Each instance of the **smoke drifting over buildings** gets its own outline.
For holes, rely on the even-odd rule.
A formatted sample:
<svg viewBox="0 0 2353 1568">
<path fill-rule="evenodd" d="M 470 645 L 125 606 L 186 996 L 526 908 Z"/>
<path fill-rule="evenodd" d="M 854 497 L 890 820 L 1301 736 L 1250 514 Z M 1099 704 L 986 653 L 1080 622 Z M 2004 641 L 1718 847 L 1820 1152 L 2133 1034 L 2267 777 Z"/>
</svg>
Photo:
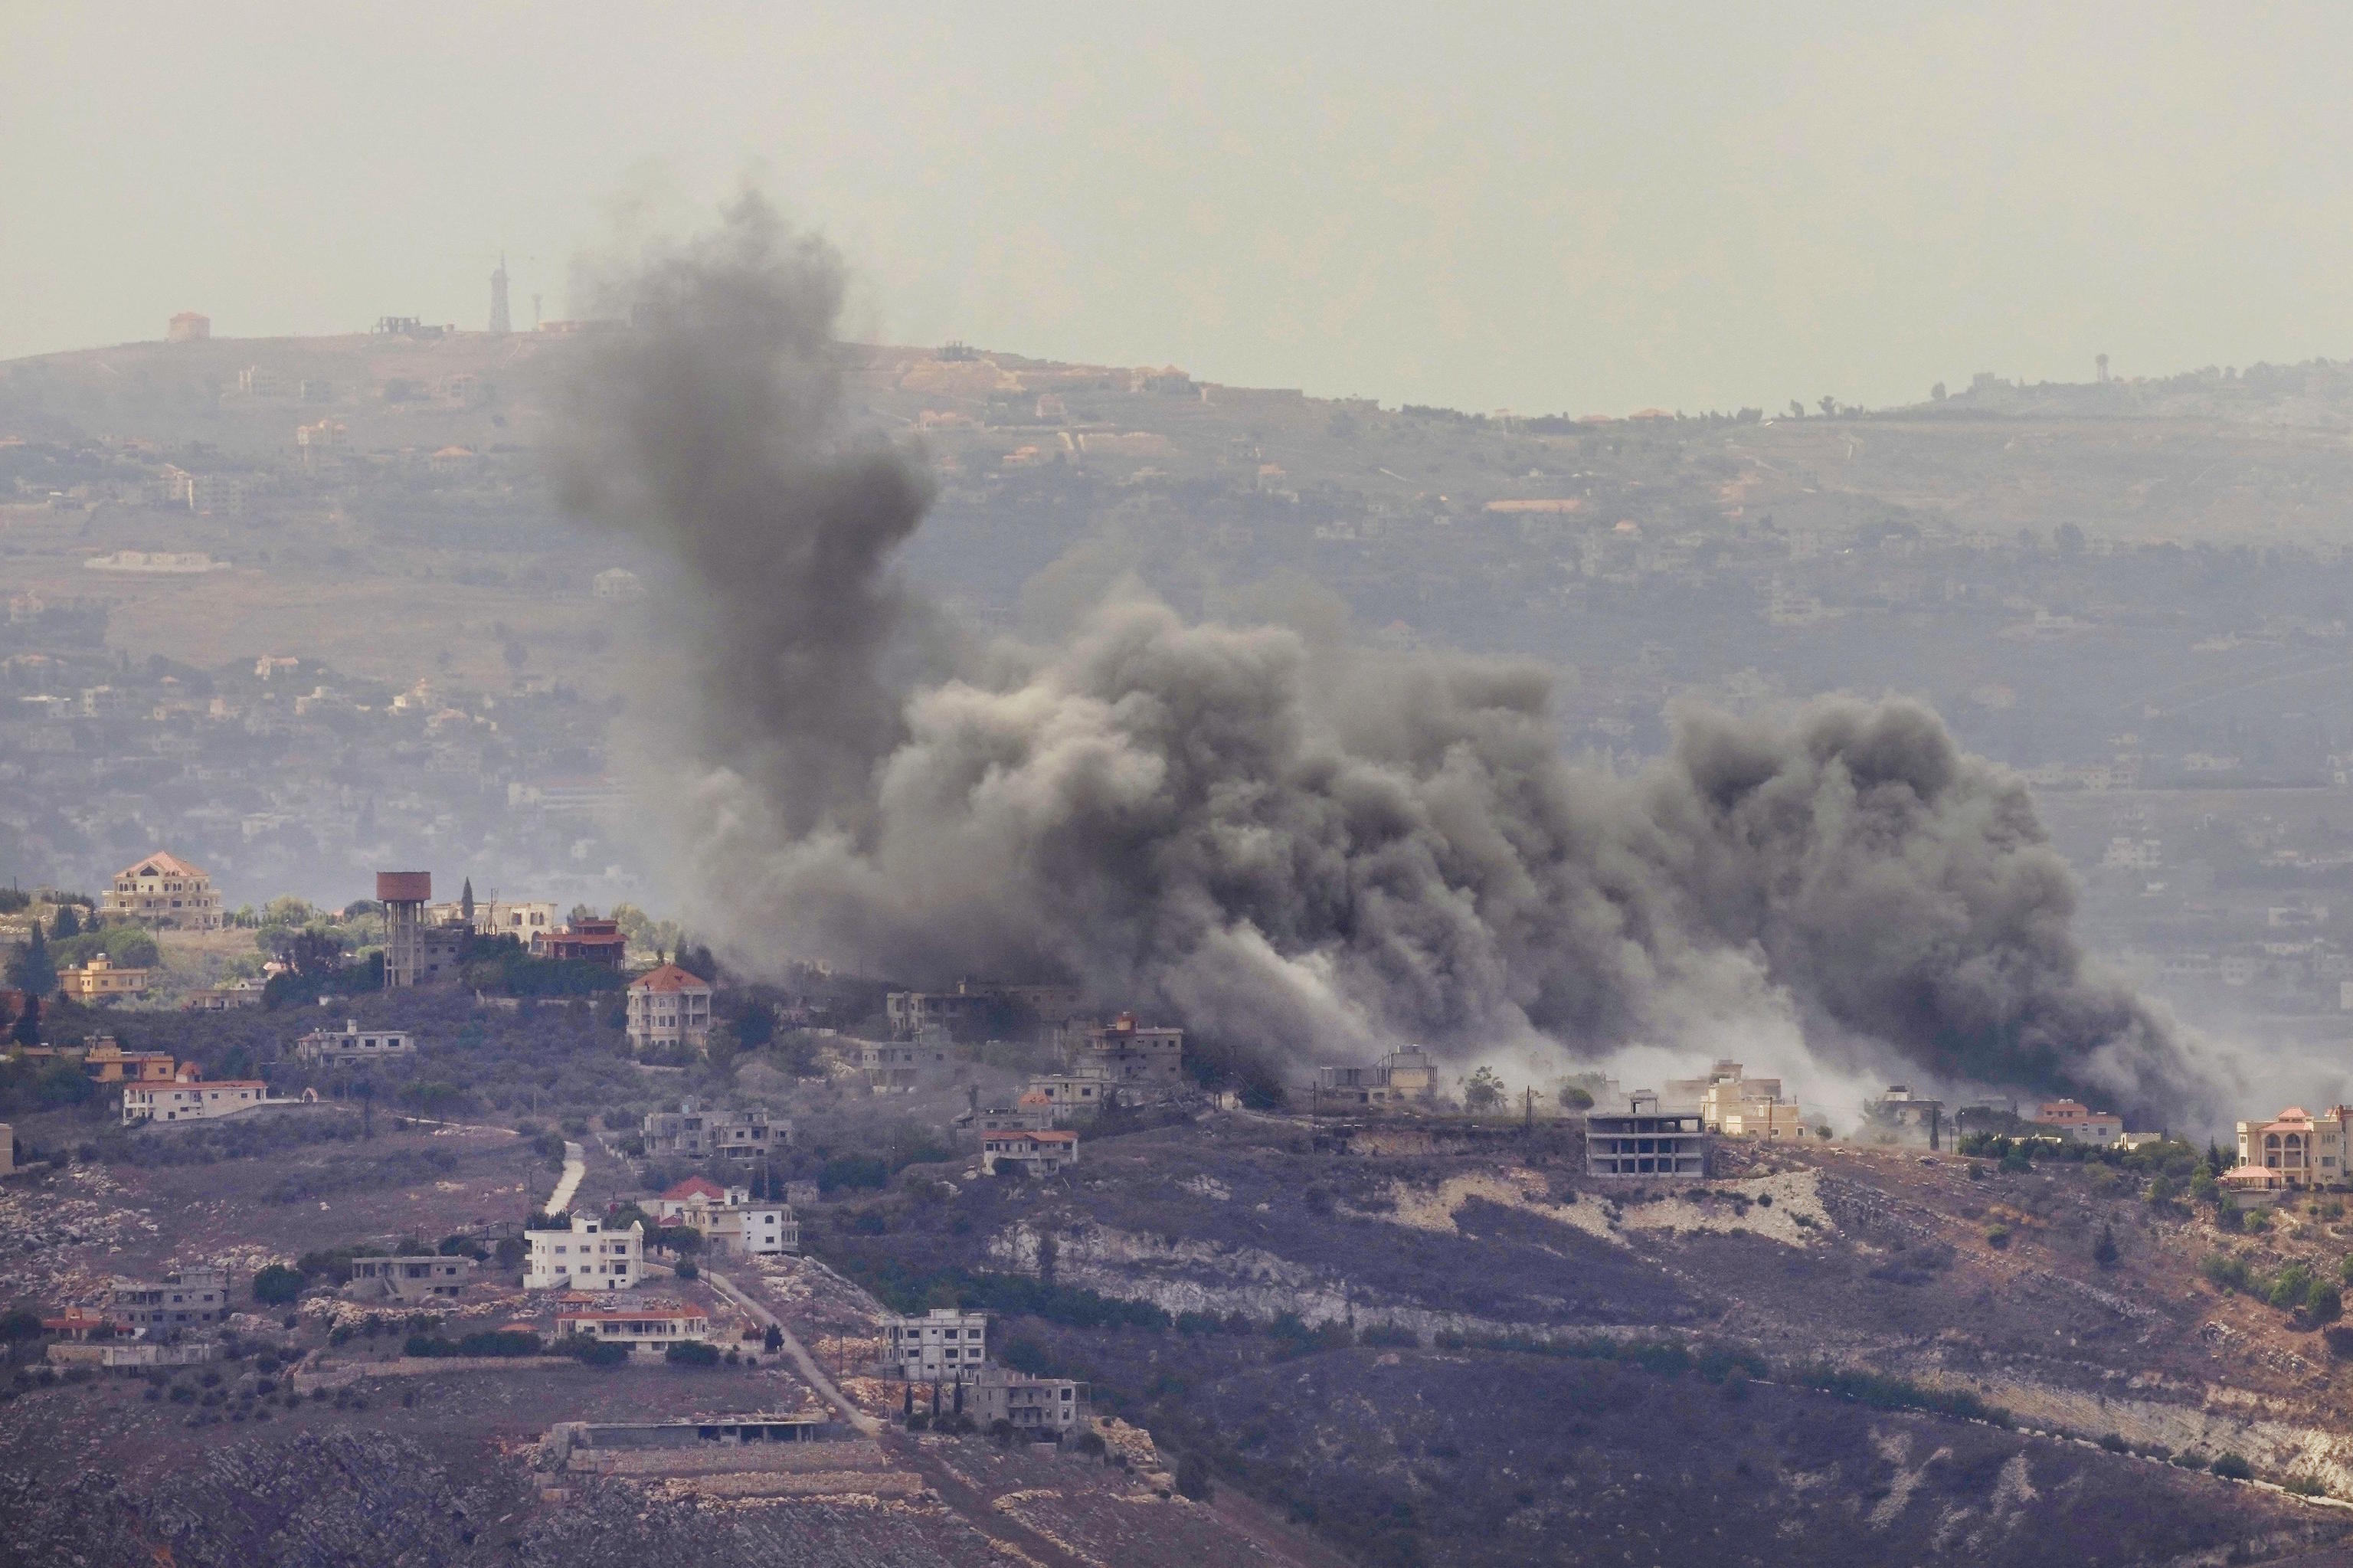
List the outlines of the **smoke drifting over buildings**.
<svg viewBox="0 0 2353 1568">
<path fill-rule="evenodd" d="M 1825 701 L 1768 721 L 1683 712 L 1670 755 L 1631 779 L 1579 771 L 1560 758 L 1539 669 L 1461 656 L 1378 653 L 1319 630 L 1190 623 L 1139 591 L 1111 597 L 1059 646 L 959 649 L 890 564 L 931 498 L 922 463 L 850 424 L 833 334 L 842 280 L 830 252 L 746 202 L 715 232 L 616 277 L 614 308 L 635 324 L 602 347 L 580 384 L 567 491 L 580 511 L 659 546 L 680 575 L 649 620 L 678 634 L 665 776 L 710 909 L 729 911 L 740 954 L 801 952 L 921 980 L 978 973 L 1076 979 L 1110 999 L 1156 998 L 1202 1033 L 1271 1058 L 1357 1054 L 1408 1038 L 1465 1053 L 1546 1039 L 1577 1055 L 1768 1019 L 1798 1022 L 1814 1051 L 1844 1067 L 1900 1058 L 1943 1080 L 2082 1090 L 2137 1116 L 2178 1115 L 2209 1095 L 2165 1020 L 2090 971 L 2070 929 L 2075 889 L 2017 781 L 1960 751 L 1935 715 L 1910 702 Z"/>
</svg>

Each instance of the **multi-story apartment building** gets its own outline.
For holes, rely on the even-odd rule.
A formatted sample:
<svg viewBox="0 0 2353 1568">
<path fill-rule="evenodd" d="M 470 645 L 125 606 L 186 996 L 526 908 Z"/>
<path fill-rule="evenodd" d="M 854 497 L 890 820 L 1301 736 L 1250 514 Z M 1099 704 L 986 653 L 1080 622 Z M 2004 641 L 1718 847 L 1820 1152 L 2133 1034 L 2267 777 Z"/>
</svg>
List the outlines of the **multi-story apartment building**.
<svg viewBox="0 0 2353 1568">
<path fill-rule="evenodd" d="M 617 1290 L 635 1288 L 642 1277 L 644 1234 L 642 1224 L 634 1222 L 627 1231 L 609 1230 L 599 1218 L 574 1213 L 565 1229 L 525 1231 L 526 1260 L 524 1285 L 526 1289 Z"/>
<path fill-rule="evenodd" d="M 161 1281 L 148 1282 L 116 1277 L 110 1284 L 110 1309 L 113 1317 L 154 1338 L 163 1338 L 179 1330 L 223 1321 L 227 1316 L 227 1276 L 223 1269 L 190 1268 L 165 1275 Z"/>
<path fill-rule="evenodd" d="M 641 1136 L 647 1154 L 691 1159 L 719 1157 L 741 1160 L 756 1160 L 792 1144 L 792 1124 L 761 1108 L 720 1112 L 703 1110 L 691 1098 L 682 1102 L 678 1112 L 649 1112 L 641 1122 Z"/>
<path fill-rule="evenodd" d="M 985 1430 L 1002 1420 L 1019 1433 L 1060 1436 L 1087 1430 L 1092 1419 L 1088 1383 L 1067 1379 L 1039 1377 L 994 1366 L 983 1368 L 965 1395 L 965 1413 Z"/>
<path fill-rule="evenodd" d="M 655 1202 L 656 1217 L 664 1223 L 695 1230 L 714 1250 L 743 1256 L 782 1255 L 798 1252 L 798 1224 L 786 1203 L 753 1201 L 748 1188 L 739 1186 L 723 1188 L 699 1176 L 676 1184 Z"/>
<path fill-rule="evenodd" d="M 675 964 L 666 964 L 630 983 L 627 1004 L 627 1035 L 632 1050 L 640 1053 L 668 1047 L 683 1046 L 698 1050 L 707 1047 L 712 1020 L 712 986 Z"/>
<path fill-rule="evenodd" d="M 152 929 L 218 930 L 222 922 L 220 896 L 213 888 L 207 873 L 167 853 L 160 852 L 116 873 L 111 885 L 101 898 L 98 911 L 103 919 L 131 922 Z"/>
<path fill-rule="evenodd" d="M 944 1308 L 932 1309 L 923 1315 L 884 1319 L 883 1328 L 891 1374 L 912 1381 L 967 1381 L 976 1376 L 986 1357 L 988 1314 Z"/>
</svg>

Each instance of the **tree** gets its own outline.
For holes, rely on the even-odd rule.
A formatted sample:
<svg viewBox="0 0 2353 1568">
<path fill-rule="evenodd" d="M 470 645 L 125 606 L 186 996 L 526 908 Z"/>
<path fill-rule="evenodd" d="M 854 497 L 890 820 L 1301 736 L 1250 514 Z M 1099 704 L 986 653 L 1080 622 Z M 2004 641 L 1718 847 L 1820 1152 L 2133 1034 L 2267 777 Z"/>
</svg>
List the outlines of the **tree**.
<svg viewBox="0 0 2353 1568">
<path fill-rule="evenodd" d="M 79 908 L 71 903 L 62 903 L 58 906 L 54 918 L 51 934 L 53 938 L 60 941 L 79 935 L 83 928 Z"/>
<path fill-rule="evenodd" d="M 2113 1233 L 2112 1225 L 2104 1223 L 2093 1253 L 2094 1261 L 2102 1269 L 2114 1269 L 2119 1259 L 2119 1253 Z"/>
<path fill-rule="evenodd" d="M 303 1276 L 298 1269 L 273 1263 L 258 1271 L 251 1281 L 252 1295 L 257 1301 L 271 1305 L 287 1305 L 296 1300 L 303 1285 Z"/>
<path fill-rule="evenodd" d="M 777 1325 L 772 1323 L 767 1326 L 764 1340 L 765 1349 L 770 1353 L 778 1353 L 783 1349 L 783 1337 L 781 1330 Z"/>
<path fill-rule="evenodd" d="M 1931 399 L 1936 401 L 1944 401 L 1947 395 L 1946 385 L 1941 380 L 1933 385 L 1930 390 Z"/>
<path fill-rule="evenodd" d="M 1828 418 L 1835 416 L 1838 411 L 1839 406 L 1834 397 L 1826 395 L 1818 399 L 1818 406 L 1823 417 Z"/>
<path fill-rule="evenodd" d="M 474 896 L 470 876 L 463 881 L 460 904 L 462 918 L 467 926 L 470 927 L 473 924 L 475 910 Z"/>
<path fill-rule="evenodd" d="M 1176 1474 L 1176 1491 L 1193 1501 L 1208 1501 L 1214 1492 L 1207 1465 L 1197 1455 L 1187 1454 L 1180 1458 Z"/>
<path fill-rule="evenodd" d="M 1471 1075 L 1464 1086 L 1464 1101 L 1466 1108 L 1473 1114 L 1482 1114 L 1492 1111 L 1501 1105 L 1505 1097 L 1505 1086 L 1491 1068 L 1482 1065 Z"/>
<path fill-rule="evenodd" d="M 58 977 L 40 923 L 34 921 L 27 940 L 18 947 L 9 967 L 9 978 L 12 985 L 25 991 L 29 999 L 47 995 L 57 989 Z"/>
<path fill-rule="evenodd" d="M 41 997 L 28 990 L 21 1011 L 11 1032 L 11 1037 L 17 1044 L 28 1045 L 40 1044 Z"/>
</svg>

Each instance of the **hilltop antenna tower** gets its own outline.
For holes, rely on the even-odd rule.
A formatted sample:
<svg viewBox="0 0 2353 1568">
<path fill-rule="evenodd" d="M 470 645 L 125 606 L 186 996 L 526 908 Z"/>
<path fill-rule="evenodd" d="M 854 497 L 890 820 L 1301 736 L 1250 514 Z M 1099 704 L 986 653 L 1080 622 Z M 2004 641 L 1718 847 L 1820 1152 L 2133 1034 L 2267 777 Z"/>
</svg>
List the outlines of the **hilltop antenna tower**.
<svg viewBox="0 0 2353 1568">
<path fill-rule="evenodd" d="M 503 251 L 497 268 L 491 276 L 491 302 L 488 330 L 491 334 L 504 335 L 511 332 L 509 302 L 509 279 Z"/>
</svg>

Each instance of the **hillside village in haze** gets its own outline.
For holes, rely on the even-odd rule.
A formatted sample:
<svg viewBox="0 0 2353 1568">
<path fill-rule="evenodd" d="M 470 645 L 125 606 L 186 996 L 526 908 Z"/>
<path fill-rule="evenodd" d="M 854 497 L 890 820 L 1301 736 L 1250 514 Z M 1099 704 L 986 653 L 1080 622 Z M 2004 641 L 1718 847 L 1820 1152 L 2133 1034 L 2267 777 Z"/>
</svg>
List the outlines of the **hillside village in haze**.
<svg viewBox="0 0 2353 1568">
<path fill-rule="evenodd" d="M 2235 1133 L 2133 1122 L 2096 1095 L 1940 1084 L 1894 1067 L 1851 1104 L 1799 1093 L 1818 1065 L 1727 1043 L 1644 1082 L 1556 1055 L 1403 1040 L 1356 1054 L 1249 1051 L 1146 994 L 1098 993 L 1059 975 L 864 974 L 683 925 L 648 818 L 645 621 L 664 601 L 664 563 L 562 517 L 544 475 L 565 368 L 614 324 L 512 319 L 501 278 L 490 333 L 388 316 L 347 338 L 239 341 L 188 312 L 158 341 L 0 366 L 0 1223 L 23 1248 L 0 1297 L 0 1393 L 16 1425 L 202 1458 L 271 1436 L 261 1491 L 315 1510 L 353 1469 L 448 1562 L 584 1531 L 625 1542 L 648 1512 L 715 1558 L 755 1508 L 863 1563 L 877 1541 L 1049 1563 L 1420 1563 L 1432 1541 L 1577 1550 L 1603 1531 L 1710 1561 L 1719 1534 L 1839 1536 L 1813 1474 L 1934 1499 L 1969 1542 L 2034 1531 L 2094 1559 L 2085 1499 L 2131 1499 L 2129 1554 L 2325 1540 L 2325 1498 L 2353 1496 L 2333 1408 L 2351 1380 L 2353 1110 L 2285 1065 L 2226 1109 Z M 2078 930 L 2103 962 L 2205 1024 L 2256 1031 L 2300 1065 L 2353 1042 L 2353 711 L 2340 683 L 2353 561 L 2325 524 L 2352 487 L 2353 371 L 2331 364 L 2026 387 L 1990 376 L 1916 406 L 1590 416 L 1397 408 L 945 345 L 843 351 L 868 430 L 919 450 L 940 496 L 904 567 L 978 632 L 1031 637 L 1129 571 L 1193 615 L 1346 617 L 1377 647 L 1451 645 L 1544 665 L 1564 747 L 1626 777 L 1668 747 L 1674 696 L 1748 711 L 1873 678 L 1935 703 L 1968 744 L 2012 767 L 2084 885 Z M 82 1508 L 62 1479 L 16 1506 L 53 1560 L 129 1551 L 134 1510 Z M 1722 1517 L 1662 1505 L 1643 1478 L 1704 1468 Z M 1634 1434 L 1598 1413 L 1637 1407 L 1672 1416 Z"/>
</svg>

